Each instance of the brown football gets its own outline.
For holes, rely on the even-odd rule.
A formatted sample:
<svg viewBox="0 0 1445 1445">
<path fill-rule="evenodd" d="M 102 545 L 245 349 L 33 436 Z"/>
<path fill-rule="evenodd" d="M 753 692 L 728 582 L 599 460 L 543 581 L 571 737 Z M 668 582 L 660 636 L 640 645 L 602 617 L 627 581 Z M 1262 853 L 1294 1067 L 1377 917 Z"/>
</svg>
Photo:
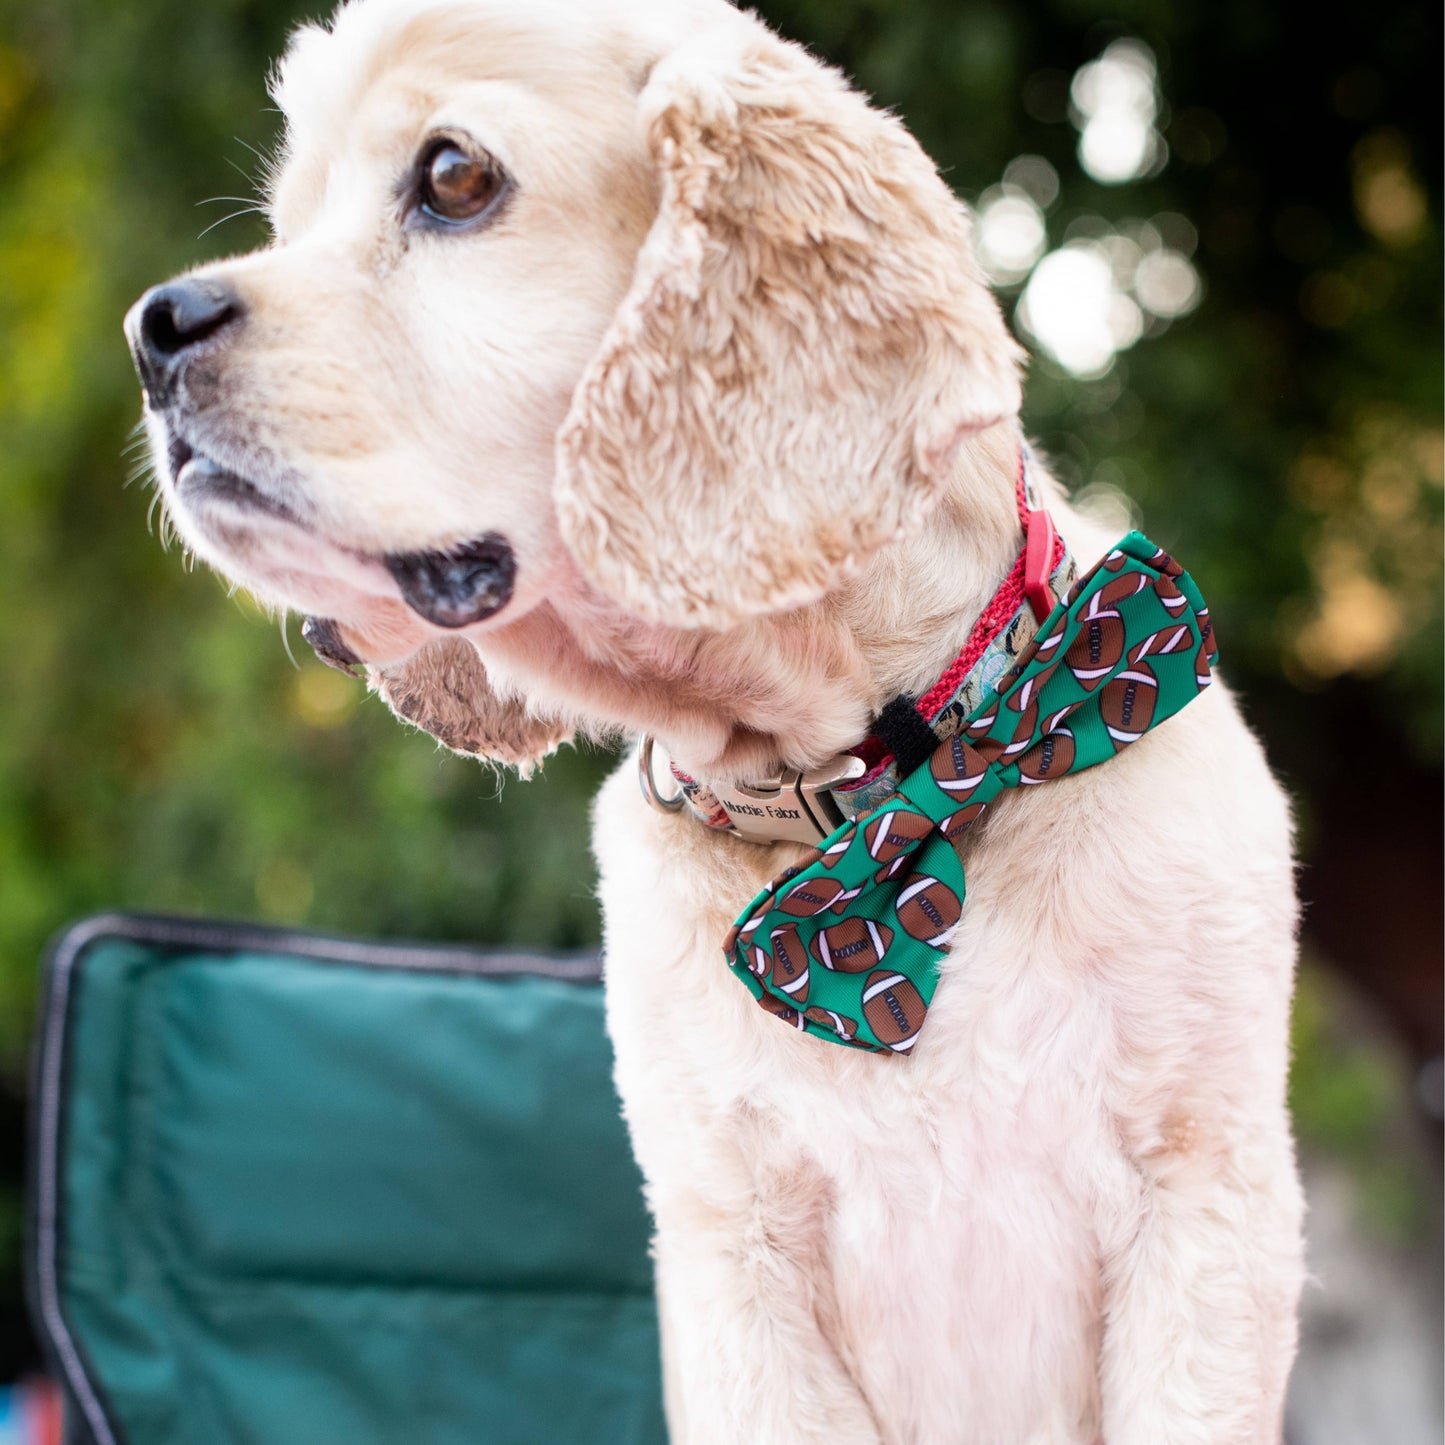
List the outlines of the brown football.
<svg viewBox="0 0 1445 1445">
<path fill-rule="evenodd" d="M 1208 606 L 1196 612 L 1196 618 L 1206 653 L 1213 653 L 1216 647 L 1212 623 Z"/>
<path fill-rule="evenodd" d="M 903 975 L 885 970 L 878 970 L 868 977 L 863 994 L 863 1012 L 868 1025 L 880 1042 L 895 1052 L 906 1052 L 913 1046 L 926 1012 L 926 1006 L 916 987 Z"/>
<path fill-rule="evenodd" d="M 891 928 L 872 920 L 854 917 L 847 919 L 820 932 L 811 942 L 810 950 L 815 960 L 826 968 L 846 973 L 860 973 L 876 967 L 883 961 L 894 936 Z"/>
<path fill-rule="evenodd" d="M 858 1025 L 856 1020 L 819 1006 L 811 1006 L 805 1012 L 807 1019 L 832 1029 L 843 1042 L 852 1042 L 856 1037 Z"/>
<path fill-rule="evenodd" d="M 957 894 L 941 880 L 920 874 L 900 891 L 895 907 L 900 924 L 909 935 L 934 947 L 940 947 L 961 917 L 962 904 Z"/>
<path fill-rule="evenodd" d="M 758 998 L 758 1002 L 765 1010 L 801 1031 L 805 1029 L 804 1015 L 784 1001 L 768 993 L 765 993 Z"/>
<path fill-rule="evenodd" d="M 933 753 L 930 763 L 930 770 L 937 785 L 945 792 L 956 797 L 962 797 L 973 791 L 987 771 L 988 763 L 978 750 L 968 744 L 961 735 L 956 735 Z"/>
<path fill-rule="evenodd" d="M 1195 670 L 1197 687 L 1201 690 L 1209 686 L 1212 681 L 1212 672 L 1208 657 L 1208 646 L 1202 643 L 1196 654 L 1195 663 Z"/>
<path fill-rule="evenodd" d="M 1040 736 L 1057 730 L 1067 717 L 1084 706 L 1083 700 L 1068 704 L 1049 715 L 1044 721 L 1040 731 Z"/>
<path fill-rule="evenodd" d="M 1036 634 L 1022 649 L 1013 663 L 997 682 L 996 687 L 1001 691 L 1006 690 L 1022 673 L 1031 664 L 1038 658 L 1046 664 L 1055 658 L 1063 637 L 1063 626 L 1061 620 L 1046 634 Z"/>
<path fill-rule="evenodd" d="M 880 884 L 891 879 L 905 874 L 912 870 L 914 864 L 914 860 L 911 854 L 903 854 L 894 858 L 880 867 L 874 875 L 874 884 Z"/>
<path fill-rule="evenodd" d="M 1146 663 L 1119 673 L 1104 689 L 1100 699 L 1100 714 L 1117 752 L 1138 739 L 1152 724 L 1158 692 L 1158 679 Z"/>
<path fill-rule="evenodd" d="M 1038 729 L 1039 718 L 1036 700 L 1020 717 L 1016 725 L 1013 738 L 1002 751 L 1001 756 L 1004 761 L 1011 761 L 1030 746 Z"/>
<path fill-rule="evenodd" d="M 1157 549 L 1152 557 L 1148 559 L 1148 564 L 1169 577 L 1176 577 L 1182 575 L 1184 569 L 1169 554 L 1162 549 Z"/>
<path fill-rule="evenodd" d="M 966 730 L 969 741 L 979 755 L 988 763 L 993 762 L 1003 750 L 1004 744 L 996 739 L 987 736 L 989 729 L 993 727 L 997 721 L 997 709 L 972 721 Z"/>
<path fill-rule="evenodd" d="M 844 891 L 844 885 L 835 878 L 808 878 L 797 884 L 777 902 L 779 910 L 793 917 L 812 917 L 830 907 Z"/>
<path fill-rule="evenodd" d="M 1149 586 L 1149 578 L 1141 573 L 1128 573 L 1108 583 L 1093 597 L 1088 605 L 1091 611 L 1102 610 L 1139 593 Z"/>
<path fill-rule="evenodd" d="M 903 854 L 913 851 L 917 844 L 932 831 L 933 825 L 928 818 L 907 809 L 899 808 L 881 814 L 866 826 L 864 833 L 865 844 L 871 857 L 878 863 L 887 863 Z"/>
<path fill-rule="evenodd" d="M 986 812 L 988 803 L 977 802 L 968 805 L 944 818 L 937 826 L 945 838 L 956 848 L 968 831 Z"/>
<path fill-rule="evenodd" d="M 1052 676 L 1054 668 L 1049 666 L 1025 679 L 1022 683 L 1012 688 L 1007 696 L 1006 703 L 1009 709 L 1016 713 L 1024 712 L 1037 701 L 1042 690 Z"/>
<path fill-rule="evenodd" d="M 965 730 L 968 737 L 972 742 L 984 738 L 997 720 L 997 709 L 996 704 L 986 713 L 981 714 L 969 722 Z"/>
<path fill-rule="evenodd" d="M 769 981 L 775 990 L 788 996 L 792 1001 L 800 1006 L 807 1002 L 810 969 L 808 955 L 795 925 L 790 924 L 773 930 L 770 939 L 773 955 L 773 964 Z"/>
<path fill-rule="evenodd" d="M 1045 663 L 1053 659 L 1063 639 L 1063 630 L 1061 625 L 1056 625 L 1049 633 L 1042 636 L 1036 636 L 1031 645 L 1034 653 L 1034 658 Z"/>
<path fill-rule="evenodd" d="M 821 856 L 821 861 L 826 868 L 833 868 L 840 862 L 850 848 L 857 831 L 851 829 L 826 849 Z"/>
<path fill-rule="evenodd" d="M 1130 665 L 1135 666 L 1151 655 L 1164 655 L 1182 651 L 1190 645 L 1194 634 L 1186 624 L 1168 626 L 1150 635 L 1131 649 L 1128 655 Z"/>
<path fill-rule="evenodd" d="M 1020 783 L 1037 784 L 1066 775 L 1076 759 L 1075 735 L 1065 726 L 1048 733 L 1019 760 Z"/>
<path fill-rule="evenodd" d="M 1188 606 L 1188 600 L 1168 575 L 1156 578 L 1153 585 L 1155 592 L 1169 613 L 1174 616 L 1180 616 Z"/>
<path fill-rule="evenodd" d="M 757 929 L 767 916 L 767 909 L 745 920 L 741 925 L 735 941 L 738 946 L 745 950 L 750 948 Z"/>
<path fill-rule="evenodd" d="M 1065 663 L 1076 679 L 1090 692 L 1098 686 L 1121 661 L 1126 640 L 1124 624 L 1116 612 L 1105 611 L 1083 621 L 1080 632 L 1065 654 Z"/>
</svg>

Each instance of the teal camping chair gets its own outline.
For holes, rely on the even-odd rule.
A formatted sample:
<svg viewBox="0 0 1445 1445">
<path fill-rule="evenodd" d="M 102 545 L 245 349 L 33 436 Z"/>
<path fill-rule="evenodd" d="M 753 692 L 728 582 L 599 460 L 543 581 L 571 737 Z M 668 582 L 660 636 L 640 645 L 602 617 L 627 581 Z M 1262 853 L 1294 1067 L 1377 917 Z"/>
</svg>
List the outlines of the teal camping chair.
<svg viewBox="0 0 1445 1445">
<path fill-rule="evenodd" d="M 596 961 L 369 943 L 199 922 L 113 915 L 77 925 L 54 945 L 48 959 L 34 1100 L 29 1263 L 32 1310 L 66 1400 L 66 1445 L 661 1445 L 665 1439 L 646 1214 L 613 1089 Z"/>
</svg>

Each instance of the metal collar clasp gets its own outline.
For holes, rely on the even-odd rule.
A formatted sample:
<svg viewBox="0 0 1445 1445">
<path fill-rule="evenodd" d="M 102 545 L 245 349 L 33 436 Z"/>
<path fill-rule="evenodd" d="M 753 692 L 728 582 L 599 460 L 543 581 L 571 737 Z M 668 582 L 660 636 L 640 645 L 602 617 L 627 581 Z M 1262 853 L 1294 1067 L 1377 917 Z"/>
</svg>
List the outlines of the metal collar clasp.
<svg viewBox="0 0 1445 1445">
<path fill-rule="evenodd" d="M 749 841 L 765 845 L 778 842 L 819 843 L 847 820 L 831 796 L 831 790 L 861 778 L 868 769 L 863 760 L 851 754 L 840 754 L 818 767 L 804 771 L 795 769 L 784 770 L 777 777 L 753 784 L 707 783 L 707 789 L 727 813 L 734 834 Z M 687 800 L 666 766 L 661 767 L 672 787 L 665 790 L 659 782 L 659 749 L 649 735 L 640 742 L 638 758 L 641 787 L 648 804 L 665 813 L 679 812 Z"/>
</svg>

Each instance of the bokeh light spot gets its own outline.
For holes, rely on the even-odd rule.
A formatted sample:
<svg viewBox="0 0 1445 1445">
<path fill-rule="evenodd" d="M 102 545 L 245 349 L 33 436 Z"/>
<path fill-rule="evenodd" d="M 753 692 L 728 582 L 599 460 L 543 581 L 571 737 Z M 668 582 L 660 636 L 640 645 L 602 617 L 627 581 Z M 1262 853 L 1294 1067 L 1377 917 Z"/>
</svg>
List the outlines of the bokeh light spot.
<svg viewBox="0 0 1445 1445">
<path fill-rule="evenodd" d="M 292 707 L 297 716 L 308 725 L 320 729 L 329 729 L 342 725 L 355 709 L 363 690 L 362 684 L 332 669 L 308 665 L 296 674 L 292 687 Z"/>
<path fill-rule="evenodd" d="M 1044 216 L 1038 204 L 1024 191 L 1008 186 L 988 190 L 979 198 L 976 243 L 980 258 L 991 280 L 996 284 L 1008 285 L 1023 279 L 1044 251 L 1047 240 Z"/>
<path fill-rule="evenodd" d="M 1059 176 L 1053 165 L 1040 155 L 1022 154 L 1010 161 L 1003 172 L 1003 184 L 1025 193 L 1040 209 L 1047 210 L 1057 200 L 1060 188 Z"/>
<path fill-rule="evenodd" d="M 1159 113 L 1156 60 L 1149 47 L 1136 39 L 1114 41 L 1098 59 L 1079 68 L 1070 87 L 1074 121 L 1081 131 L 1078 150 L 1081 165 L 1091 177 L 1104 184 L 1119 184 L 1145 176 L 1162 164 L 1166 151 L 1156 125 Z"/>
<path fill-rule="evenodd" d="M 1202 298 L 1203 288 L 1198 271 L 1186 256 L 1167 248 L 1161 248 L 1142 256 L 1134 273 L 1134 290 L 1140 304 L 1155 317 L 1170 320 L 1186 315 L 1195 309 Z"/>
<path fill-rule="evenodd" d="M 1357 146 L 1352 157 L 1355 207 L 1362 225 L 1381 242 L 1392 247 L 1407 246 L 1419 238 L 1424 229 L 1427 211 L 1424 191 L 1411 166 L 1407 147 L 1402 137 L 1392 131 L 1377 131 L 1366 137 Z"/>
<path fill-rule="evenodd" d="M 1116 338 L 1127 321 L 1114 305 L 1121 298 L 1115 288 L 1112 267 L 1106 252 L 1092 243 L 1075 243 L 1050 253 L 1035 268 L 1022 297 L 1018 313 L 1021 325 L 1067 370 L 1080 377 L 1097 377 L 1107 372 L 1120 345 Z"/>
</svg>

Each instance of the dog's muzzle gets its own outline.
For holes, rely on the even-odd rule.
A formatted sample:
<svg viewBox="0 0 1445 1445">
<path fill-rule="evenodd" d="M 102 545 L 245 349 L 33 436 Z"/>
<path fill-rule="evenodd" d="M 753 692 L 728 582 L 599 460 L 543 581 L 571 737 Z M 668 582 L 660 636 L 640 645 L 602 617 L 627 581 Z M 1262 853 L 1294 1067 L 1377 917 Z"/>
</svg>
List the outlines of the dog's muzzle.
<svg viewBox="0 0 1445 1445">
<path fill-rule="evenodd" d="M 437 626 L 450 629 L 461 628 L 491 616 L 501 610 L 512 597 L 517 563 L 509 543 L 498 534 L 490 533 L 475 541 L 449 550 L 387 555 L 385 563 L 407 604 L 420 616 Z"/>
</svg>

